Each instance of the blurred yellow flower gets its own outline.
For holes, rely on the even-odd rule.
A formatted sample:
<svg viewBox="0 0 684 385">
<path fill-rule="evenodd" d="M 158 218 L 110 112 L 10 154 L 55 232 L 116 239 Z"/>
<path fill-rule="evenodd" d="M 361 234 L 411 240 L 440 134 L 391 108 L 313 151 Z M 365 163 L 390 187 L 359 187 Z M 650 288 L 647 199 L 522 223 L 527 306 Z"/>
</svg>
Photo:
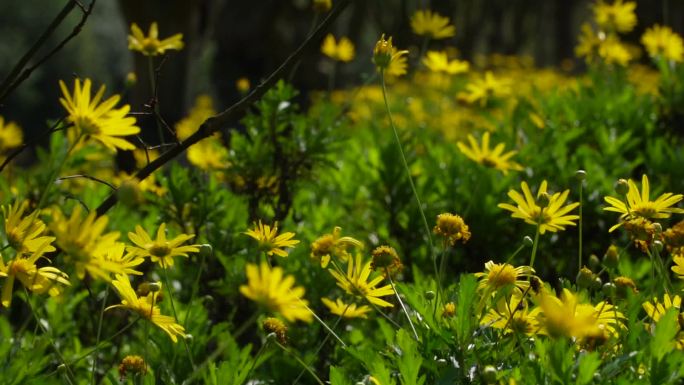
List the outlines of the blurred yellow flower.
<svg viewBox="0 0 684 385">
<path fill-rule="evenodd" d="M 4 117 L 0 116 L 0 152 L 4 152 L 10 149 L 18 147 L 22 145 L 23 141 L 23 134 L 21 129 L 15 122 L 11 121 L 5 121 Z"/>
<path fill-rule="evenodd" d="M 29 204 L 29 200 L 17 201 L 13 205 L 7 206 L 2 206 L 2 211 L 4 218 L 4 226 L 5 232 L 9 245 L 19 253 L 34 252 L 40 247 L 46 252 L 51 252 L 56 250 L 51 244 L 55 239 L 55 237 L 43 235 L 46 229 L 45 223 L 37 217 L 39 213 L 36 209 L 26 216 L 24 214 L 27 209 Z"/>
<path fill-rule="evenodd" d="M 355 258 L 350 258 L 347 262 L 347 271 L 345 275 L 334 269 L 329 269 L 330 274 L 337 280 L 337 285 L 349 294 L 364 298 L 371 303 L 383 307 L 393 307 L 393 305 L 379 297 L 390 296 L 395 294 L 390 284 L 378 288 L 377 286 L 385 277 L 380 274 L 371 279 L 371 260 L 364 261 L 362 254 L 358 253 Z"/>
<path fill-rule="evenodd" d="M 184 327 L 178 324 L 174 318 L 170 316 L 162 315 L 159 306 L 156 305 L 160 301 L 159 294 L 161 291 L 161 282 L 156 283 L 159 290 L 151 291 L 144 296 L 139 297 L 133 289 L 130 283 L 129 278 L 125 275 L 117 275 L 115 280 L 111 281 L 121 300 L 121 304 L 110 306 L 105 309 L 108 310 L 115 308 L 122 308 L 127 309 L 137 314 L 151 322 L 168 334 L 168 335 L 175 344 L 178 336 L 185 337 L 185 331 Z"/>
<path fill-rule="evenodd" d="M 663 296 L 663 300 L 661 303 L 657 298 L 653 298 L 652 301 L 647 301 L 642 304 L 642 306 L 646 313 L 648 317 L 652 319 L 654 322 L 658 322 L 663 315 L 671 308 L 681 309 L 681 303 L 682 301 L 679 295 L 670 296 L 669 294 L 665 293 Z"/>
<path fill-rule="evenodd" d="M 494 149 L 490 149 L 490 134 L 488 131 L 483 134 L 481 146 L 471 134 L 467 134 L 470 147 L 461 142 L 457 142 L 457 146 L 464 155 L 475 162 L 487 167 L 498 169 L 505 175 L 510 170 L 520 171 L 524 168 L 517 163 L 509 159 L 518 152 L 512 151 L 504 153 L 505 143 L 498 143 Z"/>
<path fill-rule="evenodd" d="M 469 64 L 467 61 L 453 60 L 449 60 L 446 52 L 442 51 L 428 51 L 423 61 L 425 65 L 430 71 L 446 73 L 446 74 L 453 75 L 467 72 L 469 69 Z"/>
<path fill-rule="evenodd" d="M 13 288 L 15 280 L 19 280 L 25 288 L 38 294 L 42 294 L 47 292 L 50 296 L 55 296 L 60 294 L 62 290 L 62 285 L 70 285 L 67 275 L 58 269 L 50 266 L 39 267 L 35 264 L 48 250 L 49 241 L 44 241 L 44 243 L 36 248 L 29 256 L 19 253 L 6 264 L 0 254 L 0 277 L 5 277 L 5 281 L 2 286 L 2 293 L 0 298 L 2 306 L 7 307 L 11 306 Z"/>
<path fill-rule="evenodd" d="M 680 255 L 675 255 L 673 259 L 674 264 L 675 265 L 671 267 L 671 269 L 678 277 L 679 278 L 684 280 L 684 256 Z"/>
<path fill-rule="evenodd" d="M 366 314 L 370 312 L 371 308 L 366 305 L 357 306 L 357 304 L 352 303 L 348 304 L 338 298 L 335 302 L 327 298 L 323 297 L 321 300 L 329 309 L 332 314 L 337 315 L 344 318 L 367 318 Z"/>
<path fill-rule="evenodd" d="M 127 251 L 133 255 L 143 257 L 150 257 L 152 262 L 158 262 L 163 268 L 172 267 L 174 263 L 173 257 L 178 256 L 188 257 L 188 253 L 195 253 L 199 252 L 199 245 L 180 245 L 193 238 L 195 234 L 181 234 L 174 238 L 169 240 L 166 237 L 166 223 L 162 223 L 158 228 L 155 240 L 151 239 L 148 233 L 140 226 L 136 224 L 135 233 L 129 231 L 128 236 L 135 246 L 127 246 Z"/>
<path fill-rule="evenodd" d="M 221 137 L 219 133 L 215 134 L 196 143 L 189 148 L 186 155 L 190 163 L 203 170 L 209 171 L 214 170 L 223 170 L 230 166 L 228 151 L 221 141 Z M 216 111 L 213 107 L 213 102 L 210 96 L 206 95 L 200 95 L 195 99 L 195 103 L 188 115 L 177 123 L 175 127 L 176 131 L 176 135 L 179 140 L 184 140 L 196 132 L 202 124 L 210 117 L 216 115 Z"/>
<path fill-rule="evenodd" d="M 288 257 L 288 252 L 283 249 L 288 248 L 294 248 L 299 242 L 299 240 L 292 239 L 296 234 L 292 232 L 286 232 L 278 235 L 278 225 L 277 221 L 273 226 L 263 224 L 260 220 L 258 224 L 254 223 L 254 229 L 250 229 L 242 234 L 247 235 L 258 241 L 260 250 L 261 249 L 269 255 L 277 255 L 283 257 Z"/>
<path fill-rule="evenodd" d="M 312 3 L 312 7 L 315 12 L 322 13 L 328 12 L 332 7 L 332 0 L 313 0 Z"/>
<path fill-rule="evenodd" d="M 469 104 L 479 103 L 480 107 L 485 107 L 492 98 L 499 98 L 504 97 L 510 94 L 510 86 L 509 81 L 505 80 L 497 79 L 491 71 L 487 71 L 483 78 L 478 78 L 469 83 L 466 87 L 466 91 L 458 94 L 457 98 Z"/>
<path fill-rule="evenodd" d="M 654 58 L 659 57 L 676 62 L 681 62 L 684 58 L 684 44 L 682 39 L 678 34 L 674 33 L 670 27 L 666 26 L 655 25 L 648 29 L 642 36 L 641 41 L 646 48 L 649 55 Z"/>
<path fill-rule="evenodd" d="M 121 137 L 138 134 L 141 129 L 135 125 L 136 119 L 128 115 L 130 108 L 128 104 L 120 108 L 114 108 L 120 99 L 120 95 L 115 95 L 104 101 L 102 99 L 106 86 L 102 85 L 95 95 L 91 97 L 91 79 L 85 79 L 82 87 L 80 79 L 75 79 L 74 91 L 72 96 L 63 81 L 59 82 L 63 95 L 60 101 L 69 114 L 67 121 L 72 125 L 68 128 L 74 128 L 76 136 L 96 139 L 111 150 L 121 149 L 126 150 L 134 150 L 135 146 Z"/>
<path fill-rule="evenodd" d="M 248 78 L 244 77 L 241 77 L 237 79 L 236 84 L 236 88 L 241 94 L 245 94 L 246 93 L 250 90 L 251 86 L 251 84 Z"/>
<path fill-rule="evenodd" d="M 182 40 L 183 34 L 179 33 L 163 40 L 159 40 L 158 33 L 158 26 L 156 22 L 152 22 L 147 36 L 145 36 L 141 29 L 136 23 L 132 23 L 131 28 L 131 35 L 128 36 L 128 48 L 133 51 L 137 51 L 146 56 L 155 56 L 163 54 L 168 50 L 180 50 L 185 46 Z"/>
<path fill-rule="evenodd" d="M 437 13 L 430 10 L 418 10 L 413 15 L 410 21 L 412 30 L 416 35 L 423 36 L 433 39 L 442 39 L 455 36 L 455 27 L 451 25 L 448 17 L 445 17 Z"/>
<path fill-rule="evenodd" d="M 673 213 L 680 214 L 684 213 L 684 209 L 677 208 L 673 206 L 684 198 L 682 194 L 665 193 L 660 195 L 655 201 L 650 201 L 650 184 L 647 176 L 643 173 L 642 180 L 641 193 L 633 180 L 629 179 L 627 183 L 629 188 L 626 196 L 627 204 L 620 199 L 610 196 L 604 197 L 605 202 L 611 206 L 603 208 L 606 211 L 617 212 L 621 214 L 619 219 L 619 223 L 611 227 L 609 233 L 621 226 L 624 222 L 638 217 L 648 219 L 658 219 L 669 218 Z"/>
<path fill-rule="evenodd" d="M 407 59 L 408 50 L 399 50 L 393 46 L 392 37 L 389 37 L 386 41 L 383 33 L 380 39 L 375 43 L 373 61 L 377 69 L 387 75 L 397 77 L 406 74 L 407 64 Z"/>
<path fill-rule="evenodd" d="M 308 302 L 303 298 L 305 291 L 303 287 L 295 286 L 295 279 L 292 275 L 284 276 L 283 268 L 277 267 L 270 268 L 267 263 L 263 262 L 259 266 L 252 264 L 246 265 L 246 273 L 248 281 L 247 285 L 240 286 L 239 290 L 246 297 L 265 307 L 268 311 L 282 315 L 288 321 L 293 322 L 297 320 L 301 320 L 305 322 L 311 322 L 313 317 L 312 313 L 308 308 Z"/>
<path fill-rule="evenodd" d="M 319 262 L 320 262 L 322 268 L 326 268 L 332 257 L 336 257 L 343 261 L 347 261 L 349 258 L 349 254 L 347 250 L 351 247 L 363 248 L 363 243 L 354 238 L 347 236 L 341 237 L 341 228 L 336 226 L 331 233 L 325 234 L 314 241 L 311 246 L 311 258 Z"/>
<path fill-rule="evenodd" d="M 341 37 L 338 43 L 332 34 L 328 34 L 325 38 L 321 47 L 321 52 L 325 55 L 334 60 L 344 62 L 349 62 L 353 60 L 355 56 L 355 48 L 352 42 L 346 37 Z"/>
<path fill-rule="evenodd" d="M 608 35 L 605 39 L 601 40 L 598 49 L 598 54 L 600 58 L 604 60 L 605 63 L 613 65 L 616 64 L 622 66 L 626 66 L 632 58 L 632 55 L 627 46 L 620 41 L 615 35 Z"/>
<path fill-rule="evenodd" d="M 631 31 L 637 25 L 637 18 L 635 13 L 636 3 L 631 1 L 625 2 L 622 0 L 617 0 L 612 4 L 607 4 L 600 0 L 592 6 L 595 20 L 600 28 L 607 32 L 614 32 L 612 31 L 623 33 Z"/>
<path fill-rule="evenodd" d="M 535 198 L 532 194 L 526 182 L 521 182 L 522 194 L 514 190 L 509 190 L 508 195 L 517 205 L 517 207 L 507 203 L 499 203 L 498 207 L 512 212 L 512 217 L 522 219 L 527 223 L 533 225 L 539 225 L 539 233 L 543 235 L 546 231 L 555 232 L 561 230 L 565 230 L 565 226 L 576 226 L 575 222 L 580 216 L 568 214 L 573 210 L 579 206 L 579 203 L 573 203 L 563 206 L 569 194 L 569 190 L 566 190 L 562 193 L 555 193 L 548 198 L 548 202 L 543 203 L 543 210 L 538 201 L 542 195 L 548 196 L 547 191 L 547 182 L 545 179 L 541 184 Z"/>
</svg>

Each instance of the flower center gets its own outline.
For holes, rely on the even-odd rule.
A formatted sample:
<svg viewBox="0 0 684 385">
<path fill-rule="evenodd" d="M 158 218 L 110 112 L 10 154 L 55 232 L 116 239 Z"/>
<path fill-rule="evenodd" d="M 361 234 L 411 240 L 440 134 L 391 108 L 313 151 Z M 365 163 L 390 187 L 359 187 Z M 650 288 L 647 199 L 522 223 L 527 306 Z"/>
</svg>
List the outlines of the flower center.
<svg viewBox="0 0 684 385">
<path fill-rule="evenodd" d="M 657 207 L 651 202 L 645 202 L 633 208 L 632 211 L 635 215 L 640 216 L 646 218 L 652 218 L 657 215 L 659 211 Z"/>
<path fill-rule="evenodd" d="M 8 265 L 8 270 L 11 275 L 28 274 L 35 272 L 36 266 L 24 259 L 16 259 Z"/>
<path fill-rule="evenodd" d="M 83 133 L 92 135 L 93 134 L 97 134 L 101 132 L 100 126 L 97 121 L 92 118 L 92 117 L 87 115 L 83 115 L 79 116 L 77 115 L 73 120 L 74 125 Z"/>
<path fill-rule="evenodd" d="M 541 224 L 547 224 L 551 222 L 552 218 L 552 217 L 548 212 L 548 208 L 542 211 L 541 207 L 535 206 L 531 214 L 531 217 L 534 222 L 537 222 Z M 541 213 L 541 218 L 540 216 Z"/>
<path fill-rule="evenodd" d="M 515 270 L 512 265 L 507 264 L 499 265 L 495 264 L 488 274 L 489 285 L 497 289 L 501 287 L 515 283 L 517 276 Z"/>
<path fill-rule="evenodd" d="M 157 53 L 159 47 L 159 43 L 158 39 L 154 39 L 149 37 L 144 39 L 142 43 L 143 49 L 143 51 L 147 53 L 148 54 L 153 55 Z"/>
<path fill-rule="evenodd" d="M 485 167 L 495 168 L 497 164 L 497 162 L 488 156 L 484 156 L 481 161 L 482 165 L 487 166 Z"/>
<path fill-rule="evenodd" d="M 164 257 L 171 253 L 171 249 L 168 245 L 168 243 L 160 244 L 156 243 L 151 246 L 149 250 L 150 254 L 156 257 Z"/>
<path fill-rule="evenodd" d="M 529 333 L 533 332 L 533 326 L 526 316 L 522 315 L 517 315 L 517 314 L 513 316 L 510 322 L 510 329 L 515 332 L 522 333 Z"/>
</svg>

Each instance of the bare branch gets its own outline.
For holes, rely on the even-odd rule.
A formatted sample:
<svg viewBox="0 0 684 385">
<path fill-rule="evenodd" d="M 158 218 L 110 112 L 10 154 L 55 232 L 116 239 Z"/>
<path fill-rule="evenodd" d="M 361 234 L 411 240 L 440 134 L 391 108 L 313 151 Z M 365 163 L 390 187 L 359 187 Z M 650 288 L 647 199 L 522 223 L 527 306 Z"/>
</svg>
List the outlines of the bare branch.
<svg viewBox="0 0 684 385">
<path fill-rule="evenodd" d="M 178 145 L 167 151 L 136 173 L 135 177 L 141 181 L 168 162 L 185 151 L 190 146 L 211 135 L 226 124 L 242 116 L 248 108 L 258 100 L 271 88 L 275 85 L 313 43 L 321 40 L 328 27 L 349 4 L 353 0 L 341 0 L 316 29 L 272 74 L 246 96 L 222 112 L 206 120 L 197 131 Z M 117 194 L 111 194 L 97 209 L 97 215 L 101 216 L 117 203 Z"/>
<path fill-rule="evenodd" d="M 89 7 L 86 8 L 76 0 L 70 0 L 34 44 L 19 61 L 0 86 L 0 104 L 24 81 L 31 75 L 34 70 L 43 64 L 50 58 L 63 48 L 69 41 L 78 35 L 81 31 L 92 11 L 97 0 L 91 0 Z M 69 35 L 45 55 L 38 60 L 33 66 L 26 67 L 27 64 L 40 48 L 54 32 L 58 26 L 62 23 L 68 14 L 77 6 L 83 10 L 81 19 Z"/>
</svg>

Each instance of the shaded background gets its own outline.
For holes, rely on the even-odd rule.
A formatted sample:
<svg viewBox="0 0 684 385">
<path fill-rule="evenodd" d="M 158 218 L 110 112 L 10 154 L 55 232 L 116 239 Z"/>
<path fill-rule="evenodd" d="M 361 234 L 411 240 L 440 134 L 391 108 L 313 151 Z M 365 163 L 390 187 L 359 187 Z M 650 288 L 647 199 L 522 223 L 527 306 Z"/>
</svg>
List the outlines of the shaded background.
<svg viewBox="0 0 684 385">
<path fill-rule="evenodd" d="M 159 97 L 162 116 L 172 125 L 187 112 L 197 94 L 210 93 L 220 109 L 240 98 L 235 86 L 236 79 L 245 75 L 253 84 L 271 71 L 305 38 L 314 17 L 309 0 L 253 0 L 249 1 L 209 0 L 122 0 L 114 1 L 100 0 L 81 34 L 69 43 L 65 49 L 34 73 L 0 108 L 0 114 L 19 123 L 29 135 L 45 130 L 46 119 L 59 117 L 63 112 L 59 102 L 58 79 L 68 80 L 75 76 L 92 78 L 96 84 L 107 84 L 108 94 L 121 92 L 134 111 L 142 111 L 150 98 L 146 57 L 128 51 L 126 38 L 131 22 L 137 22 L 145 32 L 151 21 L 159 22 L 161 38 L 183 32 L 186 49 L 172 53 L 161 70 Z M 348 35 L 357 46 L 357 58 L 350 64 L 338 67 L 337 87 L 349 87 L 359 83 L 362 74 L 373 71 L 369 59 L 373 44 L 381 32 L 392 34 L 398 46 L 418 49 L 421 40 L 410 32 L 409 17 L 417 9 L 426 5 L 451 18 L 458 32 L 454 38 L 430 43 L 433 48 L 456 46 L 464 59 L 472 60 L 479 54 L 495 53 L 529 55 L 538 66 L 553 66 L 572 58 L 580 25 L 591 18 L 590 0 L 456 0 L 442 1 L 410 0 L 355 1 L 332 27 L 337 36 Z M 67 1 L 3 0 L 0 5 L 0 77 L 4 77 Z M 637 1 L 638 26 L 624 38 L 636 44 L 644 30 L 655 23 L 665 23 L 681 34 L 684 29 L 684 2 L 668 0 Z M 305 100 L 308 91 L 323 88 L 327 85 L 325 62 L 317 51 L 307 52 L 292 82 L 300 89 Z M 81 17 L 77 8 L 45 46 L 51 47 L 68 34 Z M 128 90 L 123 85 L 128 72 L 136 72 L 138 84 Z M 150 119 L 140 121 L 143 130 L 151 133 L 155 130 Z M 581 63 L 575 59 L 576 68 L 581 69 Z M 31 159 L 28 152 L 23 160 Z"/>
</svg>

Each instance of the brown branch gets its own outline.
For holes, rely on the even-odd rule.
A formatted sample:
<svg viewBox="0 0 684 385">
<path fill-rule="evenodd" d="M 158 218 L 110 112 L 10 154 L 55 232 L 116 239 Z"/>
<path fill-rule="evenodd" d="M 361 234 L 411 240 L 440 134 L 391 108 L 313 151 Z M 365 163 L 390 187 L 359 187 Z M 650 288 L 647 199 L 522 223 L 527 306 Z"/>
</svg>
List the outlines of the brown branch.
<svg viewBox="0 0 684 385">
<path fill-rule="evenodd" d="M 196 132 L 179 144 L 163 154 L 136 173 L 135 177 L 141 181 L 168 162 L 185 151 L 189 147 L 194 144 L 218 131 L 223 125 L 240 117 L 251 106 L 281 79 L 286 72 L 313 43 L 321 40 L 328 27 L 349 4 L 353 0 L 341 0 L 310 36 L 267 78 L 246 96 L 222 112 L 205 120 Z M 96 210 L 98 216 L 102 215 L 115 205 L 118 199 L 116 194 L 111 194 Z"/>
<path fill-rule="evenodd" d="M 70 0 L 34 44 L 19 61 L 0 86 L 0 106 L 7 97 L 12 92 L 31 75 L 33 71 L 43 64 L 50 58 L 63 48 L 68 42 L 79 34 L 93 10 L 96 0 L 92 0 L 88 8 L 84 8 L 77 0 Z M 44 44 L 66 17 L 76 6 L 83 10 L 81 19 L 69 35 L 33 65 L 25 68 L 27 64 L 36 53 L 40 47 Z"/>
</svg>

